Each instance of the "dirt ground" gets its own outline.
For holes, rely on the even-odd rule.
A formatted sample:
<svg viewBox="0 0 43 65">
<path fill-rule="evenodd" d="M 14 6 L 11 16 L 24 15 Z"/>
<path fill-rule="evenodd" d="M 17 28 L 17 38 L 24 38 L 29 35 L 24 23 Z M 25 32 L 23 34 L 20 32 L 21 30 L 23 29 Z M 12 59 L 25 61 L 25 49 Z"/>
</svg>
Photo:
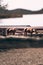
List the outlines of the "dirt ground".
<svg viewBox="0 0 43 65">
<path fill-rule="evenodd" d="M 0 65 L 43 65 L 43 48 L 20 48 L 18 49 L 10 49 L 5 51 L 1 50 L 3 51 L 0 51 Z"/>
</svg>

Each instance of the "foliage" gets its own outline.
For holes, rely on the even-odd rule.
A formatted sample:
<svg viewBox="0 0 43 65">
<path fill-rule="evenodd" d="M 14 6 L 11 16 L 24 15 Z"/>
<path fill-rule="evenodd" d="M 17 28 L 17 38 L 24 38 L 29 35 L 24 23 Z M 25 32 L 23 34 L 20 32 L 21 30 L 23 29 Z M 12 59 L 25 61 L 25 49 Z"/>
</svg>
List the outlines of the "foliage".
<svg viewBox="0 0 43 65">
<path fill-rule="evenodd" d="M 2 6 L 1 2 L 2 4 L 2 0 L 0 0 L 0 9 L 6 9 L 8 4 L 5 5 L 4 3 Z"/>
</svg>

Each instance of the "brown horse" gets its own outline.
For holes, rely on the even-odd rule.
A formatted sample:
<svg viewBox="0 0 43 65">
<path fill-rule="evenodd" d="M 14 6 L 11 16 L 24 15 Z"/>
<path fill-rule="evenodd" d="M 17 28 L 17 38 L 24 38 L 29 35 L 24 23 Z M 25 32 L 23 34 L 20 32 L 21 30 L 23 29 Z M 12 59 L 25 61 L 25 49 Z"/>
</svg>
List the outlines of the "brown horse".
<svg viewBox="0 0 43 65">
<path fill-rule="evenodd" d="M 27 33 L 30 33 L 32 37 L 33 29 L 34 28 L 25 28 L 24 31 L 24 35 L 28 36 L 27 35 Z"/>
<path fill-rule="evenodd" d="M 14 28 L 9 28 L 7 31 L 8 36 L 9 34 L 12 35 L 12 34 L 15 35 L 16 29 L 15 28 L 13 29 Z"/>
</svg>

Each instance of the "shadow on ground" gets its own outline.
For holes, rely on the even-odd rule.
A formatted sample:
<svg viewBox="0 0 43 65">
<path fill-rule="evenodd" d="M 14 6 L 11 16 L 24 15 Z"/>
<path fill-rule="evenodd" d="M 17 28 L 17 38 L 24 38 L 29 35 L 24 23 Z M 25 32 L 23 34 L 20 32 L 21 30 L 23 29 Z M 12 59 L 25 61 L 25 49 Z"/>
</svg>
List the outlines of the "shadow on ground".
<svg viewBox="0 0 43 65">
<path fill-rule="evenodd" d="M 29 38 L 31 39 L 26 39 L 14 38 L 7 38 L 5 39 L 0 39 L 0 52 L 3 48 L 3 50 L 6 50 L 14 48 L 18 49 L 21 48 L 43 48 L 43 38 L 39 40 L 33 39 Z"/>
</svg>

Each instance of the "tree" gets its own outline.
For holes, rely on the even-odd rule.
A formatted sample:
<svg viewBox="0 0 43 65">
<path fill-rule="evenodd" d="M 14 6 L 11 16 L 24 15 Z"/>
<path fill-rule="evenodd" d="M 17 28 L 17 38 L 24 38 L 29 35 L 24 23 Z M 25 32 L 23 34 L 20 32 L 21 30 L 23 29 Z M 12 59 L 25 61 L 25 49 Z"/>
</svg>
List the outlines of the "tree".
<svg viewBox="0 0 43 65">
<path fill-rule="evenodd" d="M 2 4 L 1 4 L 3 0 L 0 0 L 0 9 L 6 9 L 8 5 L 8 4 L 5 5 L 4 3 L 2 7 Z"/>
<path fill-rule="evenodd" d="M 0 8 L 1 6 L 1 0 L 0 1 Z"/>
</svg>

